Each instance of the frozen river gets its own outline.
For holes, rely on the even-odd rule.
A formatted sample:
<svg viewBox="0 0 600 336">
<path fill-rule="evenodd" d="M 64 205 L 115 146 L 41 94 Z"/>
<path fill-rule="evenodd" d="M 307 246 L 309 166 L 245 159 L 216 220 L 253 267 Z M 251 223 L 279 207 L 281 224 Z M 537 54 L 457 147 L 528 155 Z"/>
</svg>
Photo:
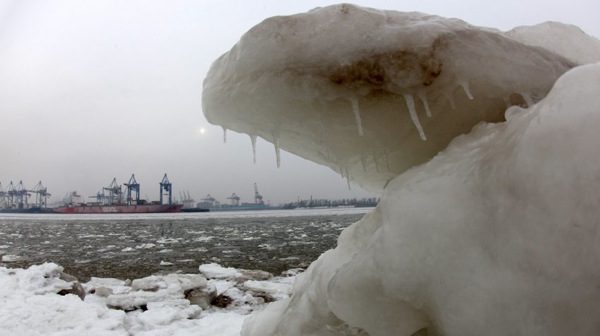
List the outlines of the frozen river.
<svg viewBox="0 0 600 336">
<path fill-rule="evenodd" d="M 130 279 L 139 278 L 158 273 L 197 272 L 198 265 L 215 262 L 227 267 L 262 270 L 277 274 L 289 269 L 306 267 L 326 250 L 334 247 L 341 230 L 362 218 L 372 208 L 334 208 L 328 209 L 231 212 L 125 215 L 28 215 L 0 214 L 0 266 L 22 268 L 45 262 L 54 262 L 63 266 L 67 272 L 86 282 L 91 276 Z"/>
</svg>

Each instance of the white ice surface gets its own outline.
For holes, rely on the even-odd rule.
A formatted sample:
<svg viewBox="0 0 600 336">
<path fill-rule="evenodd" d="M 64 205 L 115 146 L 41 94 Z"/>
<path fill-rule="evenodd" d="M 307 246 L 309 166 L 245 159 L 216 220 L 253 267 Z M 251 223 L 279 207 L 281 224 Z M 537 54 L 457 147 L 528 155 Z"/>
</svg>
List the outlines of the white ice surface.
<svg viewBox="0 0 600 336">
<path fill-rule="evenodd" d="M 206 285 L 206 280 L 201 274 L 172 274 L 133 280 L 129 286 L 126 281 L 106 278 L 93 278 L 83 286 L 88 293 L 83 301 L 77 296 L 70 294 L 63 296 L 56 294 L 62 289 L 71 288 L 70 284 L 58 278 L 63 268 L 50 262 L 25 269 L 11 269 L 0 266 L 0 335 L 28 336 L 33 335 L 155 335 L 238 336 L 242 327 L 243 320 L 252 314 L 263 309 L 264 303 L 262 299 L 253 297 L 251 292 L 237 289 L 237 297 L 232 297 L 233 303 L 227 308 L 213 308 L 203 311 L 199 306 L 191 305 L 183 296 L 185 290 Z M 234 285 L 224 280 L 211 280 L 211 284 L 223 289 L 227 288 L 231 291 Z M 275 278 L 273 286 L 281 286 L 281 283 L 293 281 L 293 277 Z M 129 312 L 109 308 L 115 306 L 127 308 Z M 223 268 L 213 263 L 209 268 L 216 269 Z M 277 299 L 286 297 L 281 291 Z M 144 310 L 134 308 L 144 306 Z M 272 288 L 265 284 L 264 289 Z"/>
<path fill-rule="evenodd" d="M 305 14 L 268 19 L 247 32 L 233 48 L 214 63 L 204 83 L 203 108 L 208 120 L 231 130 L 265 138 L 282 148 L 327 166 L 371 189 L 386 189 L 377 209 L 343 232 L 335 249 L 327 252 L 297 278 L 292 298 L 279 301 L 245 321 L 242 335 L 320 336 L 341 335 L 399 336 L 532 335 L 600 335 L 600 149 L 600 64 L 581 65 L 600 60 L 597 40 L 570 26 L 549 23 L 504 33 L 420 13 L 399 13 L 342 5 L 317 9 Z"/>
<path fill-rule="evenodd" d="M 203 274 L 208 278 L 215 279 L 232 279 L 241 276 L 241 272 L 234 268 L 228 267 L 223 267 L 215 263 L 205 264 L 199 266 L 199 271 Z"/>
<path fill-rule="evenodd" d="M 506 32 L 506 35 L 523 43 L 530 45 L 542 47 L 566 57 L 580 64 L 586 64 L 600 61 L 600 40 L 586 34 L 576 26 L 568 25 L 557 22 L 546 22 L 533 26 L 526 26 L 518 27 Z"/>
<path fill-rule="evenodd" d="M 460 48 L 452 49 L 444 57 L 454 69 L 446 84 L 426 95 L 435 121 L 427 119 L 425 110 L 417 113 L 428 141 L 433 141 L 442 128 L 432 133 L 444 91 L 452 86 L 445 104 L 469 111 L 456 119 L 499 105 L 478 102 L 483 96 L 501 100 L 512 87 L 519 97 L 507 97 L 523 105 L 528 97 L 537 104 L 529 108 L 512 107 L 506 111 L 507 122 L 495 124 L 480 123 L 470 134 L 457 137 L 437 155 L 429 151 L 425 157 L 433 159 L 396 177 L 393 171 L 398 159 L 391 154 L 392 143 L 383 142 L 381 154 L 374 145 L 364 164 L 366 172 L 356 173 L 354 161 L 342 169 L 377 187 L 382 175 L 394 177 L 387 185 L 380 205 L 364 219 L 343 231 L 336 248 L 323 254 L 295 283 L 293 297 L 272 303 L 258 315 L 245 315 L 262 309 L 231 278 L 243 272 L 211 264 L 203 269 L 216 277 L 208 282 L 246 306 L 233 305 L 232 309 L 200 311 L 181 296 L 188 280 L 157 278 L 140 281 L 138 286 L 155 285 L 156 291 L 135 291 L 120 280 L 93 278 L 84 288 L 100 290 L 103 295 L 88 294 L 83 302 L 76 296 L 55 294 L 69 284 L 57 278 L 62 268 L 54 264 L 35 265 L 25 270 L 0 267 L 0 332 L 11 335 L 238 335 L 246 317 L 243 335 L 402 335 L 462 335 L 600 335 L 600 225 L 600 157 L 598 148 L 600 124 L 600 63 L 576 68 L 561 77 L 547 97 L 544 88 L 552 86 L 559 74 L 543 72 L 563 64 L 558 54 L 580 62 L 597 56 L 564 53 L 560 43 L 543 42 L 548 53 L 503 40 L 491 32 L 483 34 L 469 30 L 478 38 L 454 40 L 467 50 L 487 49 L 484 63 L 471 63 L 479 57 L 452 58 L 460 55 Z M 318 141 L 307 147 L 307 155 L 332 166 L 348 153 L 334 148 L 348 134 L 363 138 L 380 130 L 378 122 L 369 118 L 370 108 L 388 104 L 387 111 L 398 108 L 406 120 L 389 124 L 407 131 L 407 137 L 421 139 L 406 109 L 402 92 L 390 101 L 359 100 L 357 114 L 352 100 L 356 92 L 343 97 L 330 106 L 335 114 L 330 117 L 283 115 L 293 128 L 304 129 L 296 121 L 330 122 L 330 135 L 343 135 L 323 147 Z M 466 27 L 461 21 L 445 22 L 438 18 L 415 14 L 408 33 L 404 38 L 428 41 L 419 34 L 432 26 Z M 396 20 L 370 22 L 373 17 L 381 19 L 381 13 L 344 6 L 337 9 L 361 17 L 363 25 L 402 30 Z M 300 97 L 310 94 L 318 101 L 323 92 L 328 97 L 340 93 L 299 81 Z M 107 303 L 145 304 L 147 310 L 122 311 L 108 308 Z M 253 289 L 280 290 L 283 281 L 270 285 L 258 282 L 247 282 Z M 342 43 L 349 30 L 341 28 L 339 35 L 318 37 Z M 351 30 L 355 36 L 377 46 L 374 36 L 362 36 Z M 506 55 L 515 55 L 517 70 L 511 68 Z M 302 39 L 290 42 L 303 52 Z M 269 83 L 257 81 L 256 92 L 260 100 L 260 85 Z M 269 106 L 283 101 L 264 99 Z M 308 134 L 291 130 L 300 139 Z M 286 148 L 284 135 L 276 141 Z M 470 83 L 458 81 L 464 73 Z M 391 112 L 379 121 L 395 118 Z M 257 130 L 251 120 L 247 131 Z M 264 136 L 274 140 L 272 131 Z"/>
<path fill-rule="evenodd" d="M 600 234 L 600 158 L 598 146 L 600 138 L 600 100 L 597 89 L 600 85 L 600 63 L 575 68 L 560 78 L 546 98 L 530 109 L 512 108 L 508 122 L 496 124 L 480 124 L 470 134 L 456 138 L 449 147 L 429 162 L 400 175 L 389 184 L 376 210 L 342 233 L 337 248 L 324 254 L 297 280 L 291 300 L 282 302 L 253 317 L 246 322 L 243 335 L 348 335 L 362 331 L 370 335 L 411 335 L 426 328 L 429 335 L 461 336 L 466 335 L 600 335 Z"/>
<path fill-rule="evenodd" d="M 214 62 L 204 82 L 202 97 L 204 115 L 211 123 L 272 142 L 275 146 L 331 168 L 350 180 L 370 190 L 380 191 L 388 181 L 413 166 L 428 161 L 458 135 L 468 133 L 479 121 L 502 122 L 506 105 L 526 105 L 542 99 L 560 75 L 577 64 L 557 52 L 522 43 L 498 31 L 472 26 L 463 21 L 414 12 L 408 13 L 370 9 L 344 4 L 315 9 L 307 13 L 269 18 L 247 32 L 233 48 Z M 580 37 L 568 45 L 588 42 Z"/>
</svg>

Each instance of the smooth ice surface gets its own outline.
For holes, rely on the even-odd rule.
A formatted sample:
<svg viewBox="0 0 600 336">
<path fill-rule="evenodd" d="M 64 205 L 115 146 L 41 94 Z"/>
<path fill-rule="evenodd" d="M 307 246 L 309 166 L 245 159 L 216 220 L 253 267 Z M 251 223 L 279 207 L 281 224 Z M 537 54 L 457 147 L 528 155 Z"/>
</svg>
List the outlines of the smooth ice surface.
<svg viewBox="0 0 600 336">
<path fill-rule="evenodd" d="M 199 267 L 199 271 L 207 277 L 215 279 L 229 279 L 242 275 L 237 269 L 230 267 L 222 267 L 221 265 L 214 263 L 209 264 L 204 264 Z"/>
<path fill-rule="evenodd" d="M 313 10 L 309 13 L 269 19 L 250 30 L 231 51 L 215 62 L 204 84 L 203 108 L 208 120 L 238 131 L 269 139 L 276 128 L 280 147 L 328 166 L 372 189 L 386 188 L 378 208 L 342 232 L 336 248 L 325 253 L 297 278 L 292 298 L 276 302 L 244 322 L 243 336 L 282 335 L 458 336 L 471 335 L 600 335 L 600 192 L 600 132 L 600 63 L 579 65 L 600 60 L 598 41 L 571 26 L 549 23 L 504 33 L 424 14 L 388 12 L 342 5 Z M 348 101 L 358 100 L 363 136 L 356 134 L 356 113 L 350 113 Z M 404 100 L 408 95 L 418 108 L 416 120 Z M 417 105 L 424 96 L 433 117 L 427 118 L 425 104 Z M 418 123 L 422 126 L 426 141 L 419 137 Z"/>
<path fill-rule="evenodd" d="M 533 26 L 526 26 L 518 27 L 506 32 L 506 35 L 523 43 L 544 48 L 568 58 L 580 64 L 594 63 L 600 61 L 600 40 L 586 34 L 578 27 L 557 22 L 546 22 Z"/>
<path fill-rule="evenodd" d="M 426 14 L 376 10 L 349 5 L 338 5 L 316 9 L 303 14 L 269 18 L 247 32 L 233 48 L 214 62 L 204 82 L 203 93 L 203 111 L 208 121 L 235 131 L 261 137 L 275 144 L 276 150 L 280 148 L 329 167 L 368 189 L 380 191 L 389 180 L 416 164 L 424 163 L 444 148 L 457 135 L 467 133 L 480 121 L 503 121 L 506 96 L 511 105 L 525 105 L 521 92 L 528 92 L 536 101 L 544 97 L 556 79 L 577 63 L 548 50 L 524 44 L 495 30 L 475 27 L 456 19 L 447 19 Z M 427 107 L 423 101 L 416 97 L 426 97 Z"/>
</svg>

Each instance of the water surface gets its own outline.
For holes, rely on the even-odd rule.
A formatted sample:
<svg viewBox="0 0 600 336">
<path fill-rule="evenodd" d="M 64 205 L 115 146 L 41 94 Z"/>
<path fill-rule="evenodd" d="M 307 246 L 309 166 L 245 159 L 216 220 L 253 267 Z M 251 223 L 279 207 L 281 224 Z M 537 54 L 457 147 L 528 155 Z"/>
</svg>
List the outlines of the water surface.
<svg viewBox="0 0 600 336">
<path fill-rule="evenodd" d="M 127 279 L 141 278 L 152 274 L 177 272 L 196 273 L 200 264 L 215 262 L 227 267 L 264 270 L 276 274 L 292 268 L 305 268 L 326 250 L 334 247 L 341 230 L 362 218 L 369 208 L 334 208 L 325 209 L 161 214 L 108 214 L 94 215 L 0 214 L 0 254 L 2 258 L 1 267 L 24 267 L 45 262 L 54 262 L 64 267 L 66 272 L 78 277 L 80 281 L 87 281 L 91 276 Z"/>
</svg>

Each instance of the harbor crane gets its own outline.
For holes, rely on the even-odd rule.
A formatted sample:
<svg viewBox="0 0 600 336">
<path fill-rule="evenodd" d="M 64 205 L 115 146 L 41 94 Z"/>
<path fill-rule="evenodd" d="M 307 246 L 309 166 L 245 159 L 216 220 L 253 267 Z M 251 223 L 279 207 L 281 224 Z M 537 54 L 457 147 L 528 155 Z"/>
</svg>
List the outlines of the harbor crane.
<svg viewBox="0 0 600 336">
<path fill-rule="evenodd" d="M 17 191 L 12 181 L 11 181 L 7 189 L 6 194 L 7 208 L 11 209 L 14 208 L 15 204 L 16 194 L 17 196 Z"/>
<path fill-rule="evenodd" d="M 226 198 L 230 200 L 231 200 L 231 205 L 234 206 L 239 206 L 240 201 L 240 197 L 234 193 L 229 197 Z"/>
<path fill-rule="evenodd" d="M 136 180 L 134 174 L 132 174 L 132 175 L 128 182 L 128 183 L 123 184 L 127 187 L 127 203 L 128 205 L 132 205 L 132 203 L 136 205 L 140 205 L 140 185 Z M 135 195 L 135 199 L 131 197 L 133 192 Z"/>
<path fill-rule="evenodd" d="M 6 206 L 6 199 L 5 201 L 6 195 L 6 191 L 5 193 L 3 189 L 0 181 L 0 208 L 5 208 Z"/>
<path fill-rule="evenodd" d="M 255 193 L 254 200 L 255 204 L 260 204 L 260 205 L 264 204 L 263 197 L 259 192 L 256 183 L 254 183 L 254 187 Z"/>
<path fill-rule="evenodd" d="M 122 198 L 122 194 L 123 194 L 121 186 L 117 184 L 116 178 L 114 178 L 110 185 L 107 187 L 103 187 L 103 190 L 107 190 L 109 194 L 107 197 L 110 204 L 116 204 L 121 203 Z"/>
<path fill-rule="evenodd" d="M 160 204 L 163 204 L 163 194 L 168 195 L 168 204 L 172 204 L 172 185 L 168 179 L 166 172 L 162 180 L 159 184 L 160 184 Z"/>
<path fill-rule="evenodd" d="M 27 190 L 24 186 L 22 181 L 20 181 L 18 186 L 17 186 L 16 190 L 17 208 L 20 209 L 24 209 L 28 208 L 28 199 L 30 195 Z"/>
<path fill-rule="evenodd" d="M 202 204 L 206 204 L 206 206 L 213 207 L 220 205 L 220 204 L 215 198 L 210 195 L 212 194 L 208 194 L 205 198 L 201 199 Z"/>
<path fill-rule="evenodd" d="M 95 198 L 98 204 L 105 204 L 107 199 L 107 196 L 104 194 L 103 189 L 102 191 L 98 191 L 96 195 L 94 196 L 87 196 L 90 198 Z"/>
<path fill-rule="evenodd" d="M 51 195 L 43 185 L 41 181 L 39 181 L 37 185 L 31 190 L 28 191 L 35 194 L 35 195 L 34 207 L 43 208 L 41 207 L 46 207 L 47 201 L 47 197 L 50 197 Z"/>
<path fill-rule="evenodd" d="M 47 202 L 47 198 L 51 196 L 51 195 L 43 185 L 41 181 L 32 189 L 28 190 L 20 180 L 16 188 L 11 180 L 5 192 L 0 182 L 0 208 L 7 209 L 25 209 L 46 207 Z M 30 197 L 35 193 L 35 199 L 33 203 L 30 203 Z"/>
<path fill-rule="evenodd" d="M 180 192 L 180 198 L 184 208 L 191 208 L 195 207 L 195 201 L 194 199 L 189 192 L 190 191 L 184 190 L 186 191 Z"/>
</svg>

